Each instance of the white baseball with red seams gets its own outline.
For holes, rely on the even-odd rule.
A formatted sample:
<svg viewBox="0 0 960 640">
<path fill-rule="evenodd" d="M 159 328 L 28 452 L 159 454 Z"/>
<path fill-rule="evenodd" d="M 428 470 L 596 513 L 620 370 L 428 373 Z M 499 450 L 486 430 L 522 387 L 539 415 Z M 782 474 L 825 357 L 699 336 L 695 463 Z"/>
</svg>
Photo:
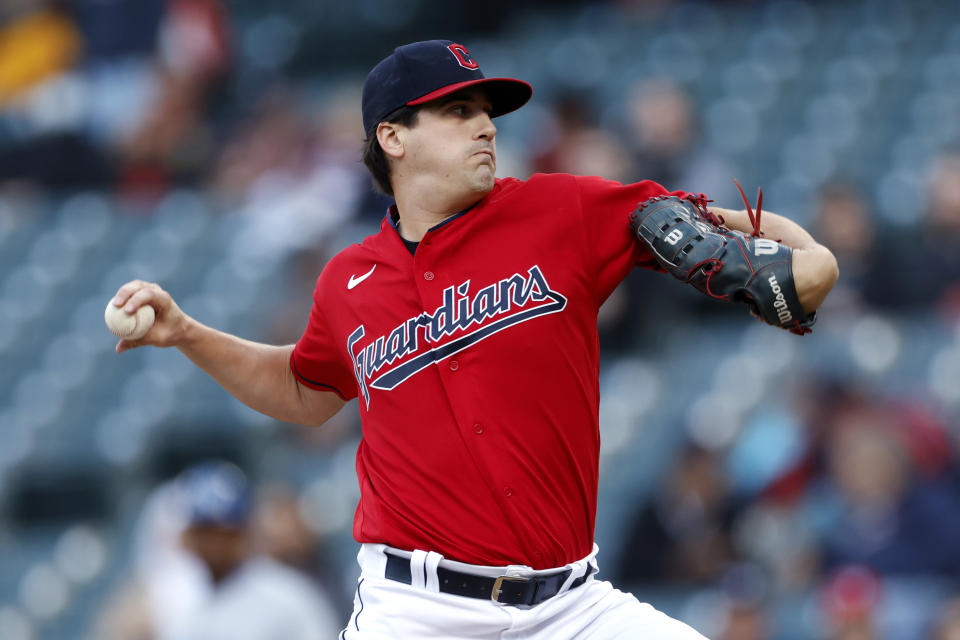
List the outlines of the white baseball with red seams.
<svg viewBox="0 0 960 640">
<path fill-rule="evenodd" d="M 127 340 L 138 340 L 145 336 L 152 326 L 155 319 L 155 311 L 151 305 L 143 305 L 133 314 L 127 314 L 123 307 L 118 307 L 111 301 L 106 307 L 104 315 L 106 325 L 115 336 Z"/>
</svg>

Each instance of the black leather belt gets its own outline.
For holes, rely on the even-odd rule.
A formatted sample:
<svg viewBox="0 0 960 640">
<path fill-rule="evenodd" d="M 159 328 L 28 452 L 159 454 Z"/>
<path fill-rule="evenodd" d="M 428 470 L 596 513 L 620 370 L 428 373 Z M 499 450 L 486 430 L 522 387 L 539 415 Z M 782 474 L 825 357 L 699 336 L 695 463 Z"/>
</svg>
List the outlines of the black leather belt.
<svg viewBox="0 0 960 640">
<path fill-rule="evenodd" d="M 571 569 L 565 569 L 555 574 L 539 577 L 500 576 L 495 578 L 464 573 L 437 567 L 439 592 L 480 599 L 490 599 L 501 604 L 514 605 L 537 605 L 556 595 L 571 573 Z M 387 558 L 385 578 L 406 584 L 412 584 L 412 579 L 409 559 L 385 552 Z M 585 583 L 594 570 L 589 564 L 585 574 L 571 582 L 570 590 Z"/>
</svg>

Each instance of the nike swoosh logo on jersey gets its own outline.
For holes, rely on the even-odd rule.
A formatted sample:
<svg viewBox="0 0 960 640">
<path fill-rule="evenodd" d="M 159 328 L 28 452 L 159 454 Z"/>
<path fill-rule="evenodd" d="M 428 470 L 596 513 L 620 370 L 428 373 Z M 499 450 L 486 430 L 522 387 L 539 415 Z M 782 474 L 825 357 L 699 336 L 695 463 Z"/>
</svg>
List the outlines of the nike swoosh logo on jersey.
<svg viewBox="0 0 960 640">
<path fill-rule="evenodd" d="M 371 276 L 376 267 L 376 263 L 368 272 L 360 276 L 351 275 L 347 284 L 347 289 L 351 290 L 370 276 Z"/>
</svg>

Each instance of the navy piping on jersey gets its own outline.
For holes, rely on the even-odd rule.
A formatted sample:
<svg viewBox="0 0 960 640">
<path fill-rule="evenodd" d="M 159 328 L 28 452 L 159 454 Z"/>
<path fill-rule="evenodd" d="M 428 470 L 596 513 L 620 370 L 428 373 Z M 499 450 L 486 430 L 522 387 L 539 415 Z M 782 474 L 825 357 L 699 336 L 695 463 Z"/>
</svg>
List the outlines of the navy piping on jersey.
<svg viewBox="0 0 960 640">
<path fill-rule="evenodd" d="M 407 240 L 400 235 L 398 226 L 399 218 L 399 212 L 396 218 L 392 215 L 392 211 L 395 205 L 388 208 L 386 216 L 391 225 L 413 254 L 418 243 L 413 243 L 413 247 L 411 248 L 412 241 Z M 472 210 L 480 201 L 457 213 L 428 229 L 428 233 L 435 231 Z"/>
<path fill-rule="evenodd" d="M 360 608 L 355 617 L 354 618 L 355 628 L 359 631 L 358 621 L 359 617 L 363 610 L 364 604 L 360 592 L 360 588 L 363 582 L 363 578 L 361 578 L 358 584 L 357 591 L 357 596 L 360 602 Z"/>
<path fill-rule="evenodd" d="M 301 374 L 296 365 L 295 358 L 291 358 L 291 362 L 295 375 L 302 380 L 312 385 L 323 387 L 330 389 L 342 399 L 346 399 L 346 396 L 335 387 L 331 385 L 314 381 Z"/>
<path fill-rule="evenodd" d="M 474 204 L 462 211 L 446 219 L 434 226 L 429 229 L 428 232 L 435 231 L 451 222 L 456 219 L 462 216 L 473 209 L 477 203 Z"/>
</svg>

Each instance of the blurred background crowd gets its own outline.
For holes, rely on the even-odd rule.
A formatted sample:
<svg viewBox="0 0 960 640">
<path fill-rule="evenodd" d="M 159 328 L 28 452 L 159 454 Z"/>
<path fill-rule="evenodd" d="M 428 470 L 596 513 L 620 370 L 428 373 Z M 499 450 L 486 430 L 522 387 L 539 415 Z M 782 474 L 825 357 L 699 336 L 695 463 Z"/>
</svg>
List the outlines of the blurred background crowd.
<svg viewBox="0 0 960 640">
<path fill-rule="evenodd" d="M 960 3 L 929 0 L 532 1 L 333 0 L 5 0 L 0 7 L 0 637 L 4 640 L 160 640 L 235 637 L 332 638 L 349 616 L 357 574 L 350 528 L 358 492 L 352 463 L 360 434 L 356 406 L 349 406 L 321 430 L 277 423 L 241 406 L 175 351 L 141 350 L 118 356 L 100 318 L 118 285 L 134 277 L 159 281 L 188 313 L 213 326 L 264 342 L 294 343 L 305 326 L 314 280 L 330 255 L 376 229 L 389 201 L 373 192 L 361 161 L 360 87 L 368 69 L 400 43 L 446 37 L 466 44 L 487 74 L 526 78 L 536 89 L 531 104 L 497 122 L 500 176 L 562 171 L 629 181 L 650 177 L 669 187 L 705 193 L 726 208 L 741 204 L 730 179 L 765 190 L 764 206 L 801 223 L 837 254 L 842 274 L 813 334 L 799 338 L 753 322 L 740 307 L 716 304 L 659 273 L 634 272 L 602 308 L 600 553 L 601 574 L 716 640 L 960 639 L 960 165 Z M 216 577 L 240 577 L 217 589 Z"/>
</svg>

